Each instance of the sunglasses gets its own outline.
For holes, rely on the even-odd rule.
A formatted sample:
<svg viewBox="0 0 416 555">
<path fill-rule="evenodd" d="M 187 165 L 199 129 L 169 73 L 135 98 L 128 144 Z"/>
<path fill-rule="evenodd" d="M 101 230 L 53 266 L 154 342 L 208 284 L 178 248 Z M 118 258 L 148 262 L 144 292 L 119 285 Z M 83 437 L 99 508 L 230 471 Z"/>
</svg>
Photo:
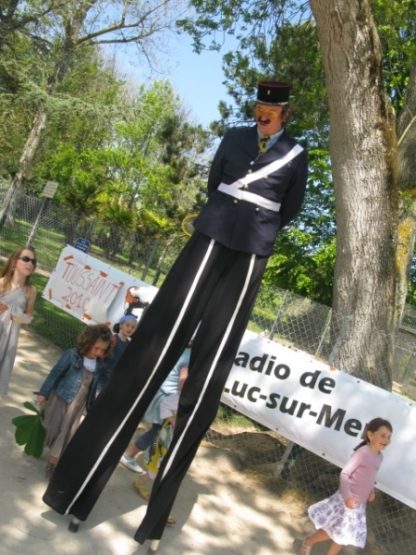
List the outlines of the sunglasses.
<svg viewBox="0 0 416 555">
<path fill-rule="evenodd" d="M 31 258 L 28 256 L 22 256 L 18 258 L 26 263 L 30 262 L 33 264 L 31 265 L 36 265 L 36 258 Z"/>
<path fill-rule="evenodd" d="M 280 116 L 282 110 L 276 109 L 275 110 L 261 106 L 256 106 L 255 111 L 256 118 L 257 117 L 266 117 L 271 120 L 275 119 L 279 116 Z"/>
</svg>

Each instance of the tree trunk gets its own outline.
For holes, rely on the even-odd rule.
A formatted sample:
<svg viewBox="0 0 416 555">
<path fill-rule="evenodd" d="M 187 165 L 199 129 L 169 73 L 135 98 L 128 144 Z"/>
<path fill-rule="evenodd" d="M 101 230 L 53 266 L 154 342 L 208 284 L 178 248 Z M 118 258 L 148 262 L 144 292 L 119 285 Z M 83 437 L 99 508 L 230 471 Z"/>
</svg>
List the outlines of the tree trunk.
<svg viewBox="0 0 416 555">
<path fill-rule="evenodd" d="M 398 275 L 396 294 L 396 312 L 399 323 L 404 311 L 408 287 L 409 271 L 414 249 L 416 229 L 416 125 L 416 62 L 411 69 L 407 94 L 406 102 L 398 117 L 397 129 L 398 141 L 398 169 L 399 187 L 401 191 L 400 216 L 396 257 L 396 264 Z"/>
<path fill-rule="evenodd" d="M 35 156 L 47 122 L 47 114 L 45 106 L 41 106 L 35 116 L 29 136 L 23 148 L 19 161 L 19 168 L 13 178 L 6 194 L 0 214 L 0 226 L 7 220 L 12 221 L 15 210 L 17 200 L 21 192 L 23 192 L 23 183 L 30 173 L 33 166 L 33 161 Z"/>
<path fill-rule="evenodd" d="M 334 362 L 338 368 L 386 388 L 391 388 L 395 313 L 395 239 L 397 235 L 398 190 L 394 171 L 396 156 L 394 117 L 383 88 L 381 76 L 381 48 L 368 1 L 359 0 L 312 0 L 311 4 L 316 20 L 325 70 L 331 124 L 330 147 L 335 194 L 337 229 L 337 250 L 333 302 L 333 317 L 335 327 L 340 330 Z"/>
<path fill-rule="evenodd" d="M 39 108 L 34 117 L 33 123 L 19 160 L 19 168 L 12 180 L 11 185 L 8 191 L 0 216 L 0 226 L 7 219 L 12 219 L 14 213 L 16 201 L 19 195 L 23 190 L 24 184 L 30 173 L 33 167 L 34 161 L 46 127 L 47 121 L 47 108 L 46 104 L 42 103 Z M 53 96 L 59 84 L 63 79 L 68 71 L 70 59 L 74 52 L 76 47 L 76 41 L 83 23 L 87 15 L 88 11 L 94 2 L 90 2 L 90 6 L 86 5 L 83 9 L 77 11 L 75 15 L 68 21 L 65 27 L 65 36 L 61 52 L 59 54 L 48 82 L 48 86 L 46 91 L 48 95 Z"/>
</svg>

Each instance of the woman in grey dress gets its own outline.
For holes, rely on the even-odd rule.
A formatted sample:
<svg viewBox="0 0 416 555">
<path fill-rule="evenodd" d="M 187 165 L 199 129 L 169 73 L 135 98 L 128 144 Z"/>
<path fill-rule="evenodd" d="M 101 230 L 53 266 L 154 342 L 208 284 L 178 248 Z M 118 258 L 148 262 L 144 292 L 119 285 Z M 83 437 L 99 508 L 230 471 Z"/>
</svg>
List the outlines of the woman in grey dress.
<svg viewBox="0 0 416 555">
<path fill-rule="evenodd" d="M 30 278 L 36 267 L 36 258 L 35 251 L 31 248 L 19 248 L 12 253 L 0 275 L 0 396 L 8 393 L 9 382 L 16 355 L 20 328 L 21 324 L 28 324 L 32 321 L 36 294 L 36 288 L 30 284 Z"/>
</svg>

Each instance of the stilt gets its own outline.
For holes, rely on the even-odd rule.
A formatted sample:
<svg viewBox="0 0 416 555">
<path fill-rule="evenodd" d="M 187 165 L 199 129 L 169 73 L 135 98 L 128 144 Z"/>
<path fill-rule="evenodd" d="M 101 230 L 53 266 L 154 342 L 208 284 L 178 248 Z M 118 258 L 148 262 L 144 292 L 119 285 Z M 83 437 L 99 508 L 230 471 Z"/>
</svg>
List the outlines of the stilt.
<svg viewBox="0 0 416 555">
<path fill-rule="evenodd" d="M 150 545 L 148 551 L 148 555 L 151 555 L 157 552 L 160 542 L 160 540 L 151 540 Z"/>
<path fill-rule="evenodd" d="M 80 521 L 80 520 L 75 517 L 72 517 L 72 518 L 68 525 L 68 530 L 74 533 L 78 532 Z"/>
</svg>

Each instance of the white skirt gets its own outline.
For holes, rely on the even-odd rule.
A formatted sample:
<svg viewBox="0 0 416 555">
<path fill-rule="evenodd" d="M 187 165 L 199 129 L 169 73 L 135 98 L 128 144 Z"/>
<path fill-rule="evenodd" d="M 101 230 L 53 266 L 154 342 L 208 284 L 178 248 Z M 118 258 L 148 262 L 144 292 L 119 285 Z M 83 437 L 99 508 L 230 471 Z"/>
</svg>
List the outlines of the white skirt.
<svg viewBox="0 0 416 555">
<path fill-rule="evenodd" d="M 317 529 L 323 529 L 334 542 L 340 545 L 350 545 L 362 548 L 365 546 L 367 536 L 366 513 L 366 505 L 364 502 L 354 509 L 350 509 L 345 506 L 343 498 L 339 491 L 331 496 L 310 506 L 308 512 L 310 518 Z"/>
</svg>

